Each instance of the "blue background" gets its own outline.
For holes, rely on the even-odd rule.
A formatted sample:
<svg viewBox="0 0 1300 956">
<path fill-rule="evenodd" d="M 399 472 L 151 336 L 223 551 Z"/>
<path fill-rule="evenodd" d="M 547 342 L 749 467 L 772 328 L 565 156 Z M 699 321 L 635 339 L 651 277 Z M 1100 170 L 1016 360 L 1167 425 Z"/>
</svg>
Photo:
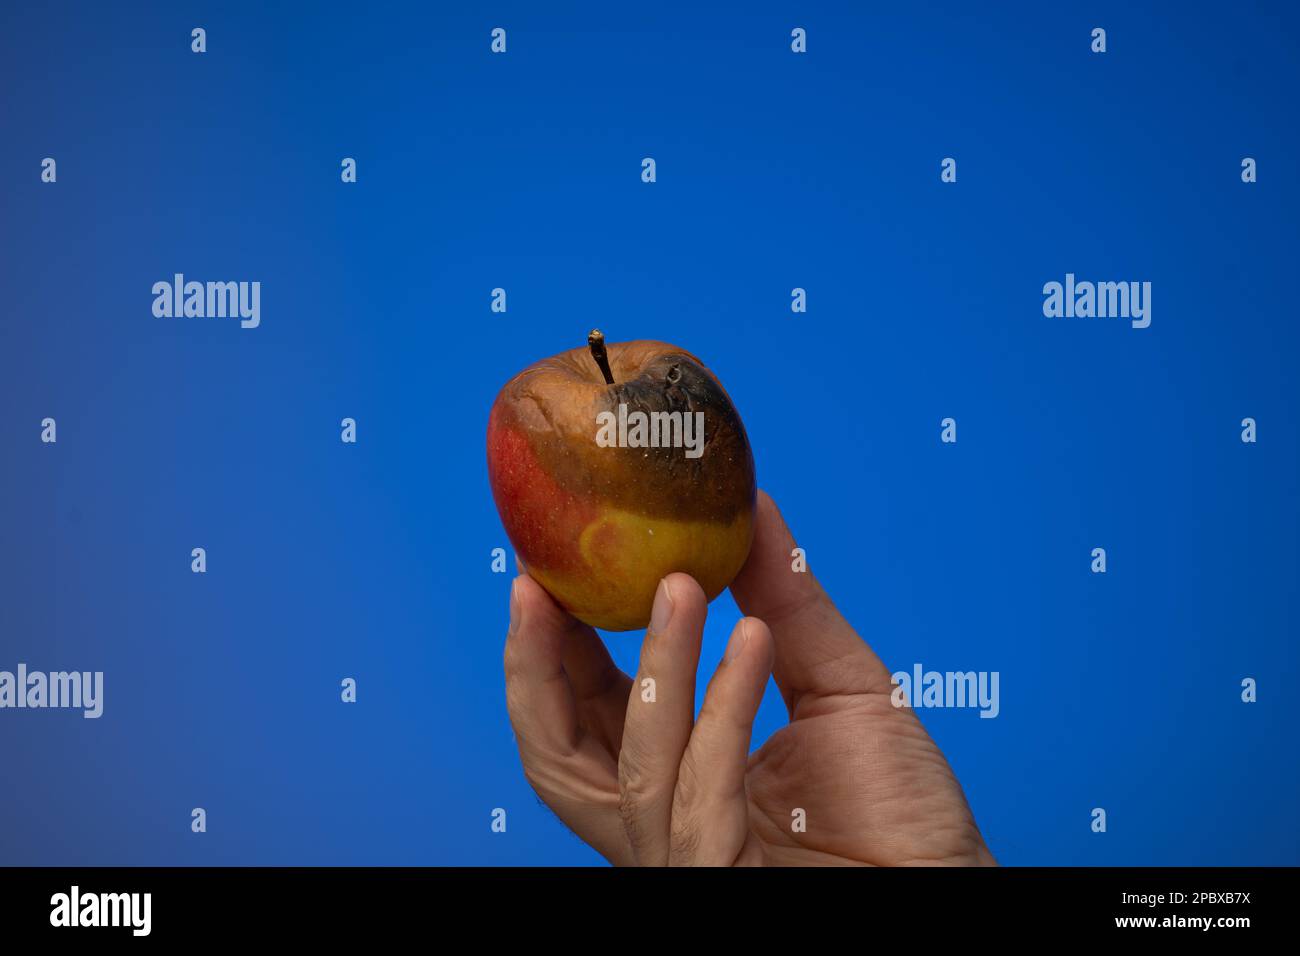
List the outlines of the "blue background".
<svg viewBox="0 0 1300 956">
<path fill-rule="evenodd" d="M 1296 730 L 1298 541 L 1295 320 L 1297 15 L 1292 4 L 786 4 L 609 9 L 607 5 L 4 4 L 0 34 L 0 228 L 4 314 L 0 327 L 0 668 L 104 670 L 105 716 L 94 722 L 69 711 L 0 711 L 0 862 L 15 864 L 582 864 L 602 862 L 540 805 L 523 778 L 506 716 L 500 667 L 511 575 L 490 572 L 490 549 L 507 545 L 489 491 L 483 454 L 487 409 L 510 374 L 603 328 L 610 339 L 659 338 L 693 350 L 718 373 L 746 418 L 761 483 L 779 502 L 823 585 L 892 669 L 999 670 L 1002 713 L 921 712 L 957 772 L 994 854 L 1005 864 L 1300 864 Z M 1152 323 L 1043 317 L 1041 286 L 1069 271 L 1083 279 L 1152 281 Z M 152 285 L 172 277 L 262 281 L 262 324 L 152 316 Z M 728 595 L 713 604 L 702 667 L 711 672 L 738 612 Z M 771 686 L 754 735 L 756 745 L 785 720 Z M 618 662 L 633 668 L 640 636 L 610 637 Z M 494 26 L 508 29 L 508 54 L 488 52 Z M 1092 548 L 1107 548 L 1109 573 L 1089 573 Z M 191 548 L 207 548 L 208 574 L 190 573 Z M 358 444 L 339 442 L 342 417 L 358 420 Z M 1089 52 L 1092 27 L 1108 29 L 1108 53 Z M 939 443 L 943 417 L 957 418 L 958 444 Z M 790 52 L 792 27 L 808 29 L 808 54 Z M 1242 157 L 1258 159 L 1259 183 L 1241 183 Z M 58 444 L 40 443 L 43 417 L 58 419 Z M 190 832 L 190 808 L 208 810 L 208 833 Z M 358 183 L 339 181 L 343 156 L 358 159 Z M 793 287 L 808 289 L 808 314 L 791 314 Z M 1245 676 L 1259 680 L 1259 703 L 1239 701 Z M 1258 444 L 1240 442 L 1244 416 L 1258 419 Z M 1091 808 L 1108 810 L 1108 833 L 1091 833 Z M 508 313 L 488 310 L 495 286 L 508 289 Z M 207 29 L 208 53 L 190 52 L 192 27 Z M 355 706 L 339 702 L 345 676 L 360 684 Z M 644 156 L 658 160 L 658 183 L 640 182 Z M 491 833 L 492 808 L 508 809 L 508 832 Z M 939 182 L 946 156 L 958 159 L 958 183 Z M 58 183 L 39 181 L 45 156 L 58 160 Z"/>
</svg>

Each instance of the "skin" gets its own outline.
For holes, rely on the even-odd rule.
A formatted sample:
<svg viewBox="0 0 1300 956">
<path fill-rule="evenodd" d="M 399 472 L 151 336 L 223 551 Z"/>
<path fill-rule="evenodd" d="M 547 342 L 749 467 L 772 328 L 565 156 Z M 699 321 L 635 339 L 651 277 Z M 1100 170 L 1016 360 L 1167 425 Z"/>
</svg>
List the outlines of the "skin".
<svg viewBox="0 0 1300 956">
<path fill-rule="evenodd" d="M 759 492 L 753 549 L 731 589 L 745 616 L 735 627 L 723 661 L 711 678 L 699 716 L 694 715 L 695 683 L 707 603 L 700 586 L 686 574 L 669 574 L 660 584 L 635 681 L 616 668 L 596 632 L 564 612 L 533 579 L 522 575 L 514 583 L 505 660 L 507 702 L 526 776 L 540 797 L 577 835 L 616 865 L 994 865 L 958 783 L 944 758 L 911 709 L 893 707 L 890 672 L 844 619 L 810 573 L 792 573 L 789 561 L 794 541 L 772 500 Z M 789 710 L 790 722 L 750 755 L 752 724 L 769 675 L 773 675 Z M 655 680 L 656 701 L 642 701 L 641 681 L 650 676 Z M 792 809 L 806 812 L 806 832 L 792 833 Z"/>
</svg>

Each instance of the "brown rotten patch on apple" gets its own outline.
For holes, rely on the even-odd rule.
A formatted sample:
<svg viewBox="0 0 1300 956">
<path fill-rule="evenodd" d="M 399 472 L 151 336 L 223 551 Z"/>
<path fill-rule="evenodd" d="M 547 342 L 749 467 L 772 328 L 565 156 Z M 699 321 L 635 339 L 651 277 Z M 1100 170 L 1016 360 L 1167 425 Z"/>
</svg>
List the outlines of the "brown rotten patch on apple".
<svg viewBox="0 0 1300 956">
<path fill-rule="evenodd" d="M 488 464 L 494 495 L 510 540 L 530 571 L 572 614 L 609 630 L 644 626 L 658 578 L 674 570 L 693 574 L 711 598 L 728 585 L 743 563 L 751 541 L 756 488 L 753 459 L 742 421 L 717 377 L 691 352 L 656 340 L 606 345 L 598 330 L 589 337 L 589 345 L 543 360 L 511 379 L 497 396 L 488 423 Z M 682 447 L 603 447 L 595 441 L 602 412 L 618 416 L 622 405 L 627 413 L 703 414 L 702 455 L 689 458 Z"/>
<path fill-rule="evenodd" d="M 512 424 L 524 432 L 542 470 L 573 494 L 603 501 L 629 511 L 673 518 L 730 522 L 739 512 L 753 510 L 756 492 L 752 454 L 743 425 L 720 381 L 693 354 L 662 342 L 644 341 L 608 345 L 607 367 L 614 381 L 607 383 L 591 349 L 572 349 L 523 372 L 506 385 L 501 394 L 517 413 Z M 631 412 L 704 413 L 704 455 L 689 459 L 681 447 L 637 448 L 599 446 L 596 442 L 598 416 L 605 411 L 617 416 L 622 403 Z M 557 403 L 571 406 L 575 414 L 557 414 Z"/>
</svg>

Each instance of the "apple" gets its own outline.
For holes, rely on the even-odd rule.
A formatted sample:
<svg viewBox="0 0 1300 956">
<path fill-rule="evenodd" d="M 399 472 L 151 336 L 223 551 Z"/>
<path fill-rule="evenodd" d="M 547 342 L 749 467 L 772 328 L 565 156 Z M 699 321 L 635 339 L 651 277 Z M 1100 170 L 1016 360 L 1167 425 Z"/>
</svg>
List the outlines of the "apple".
<svg viewBox="0 0 1300 956">
<path fill-rule="evenodd" d="M 486 457 L 491 487 L 505 529 L 524 569 L 576 618 L 601 630 L 622 631 L 646 627 L 658 582 L 672 571 L 686 572 L 697 580 L 710 601 L 729 585 L 746 560 L 752 541 L 757 487 L 752 452 L 740 417 L 716 376 L 686 350 L 656 340 L 606 344 L 598 329 L 589 335 L 588 345 L 540 361 L 514 376 L 500 391 L 489 414 Z"/>
</svg>

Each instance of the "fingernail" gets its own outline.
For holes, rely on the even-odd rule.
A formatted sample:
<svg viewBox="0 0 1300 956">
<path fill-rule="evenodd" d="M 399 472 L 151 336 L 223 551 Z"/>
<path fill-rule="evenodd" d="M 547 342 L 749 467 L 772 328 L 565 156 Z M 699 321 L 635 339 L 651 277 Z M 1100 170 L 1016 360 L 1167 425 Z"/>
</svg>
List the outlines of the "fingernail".
<svg viewBox="0 0 1300 956">
<path fill-rule="evenodd" d="M 724 656 L 724 663 L 729 663 L 735 660 L 743 651 L 748 641 L 748 620 L 743 617 L 738 626 L 734 631 L 728 643 Z"/>
<path fill-rule="evenodd" d="M 673 613 L 673 602 L 665 580 L 660 580 L 653 603 L 650 625 L 650 630 L 656 634 L 664 632 L 670 621 Z"/>
<path fill-rule="evenodd" d="M 517 628 L 521 617 L 518 578 L 516 578 L 512 585 L 510 599 L 510 607 L 509 635 L 513 635 Z"/>
</svg>

